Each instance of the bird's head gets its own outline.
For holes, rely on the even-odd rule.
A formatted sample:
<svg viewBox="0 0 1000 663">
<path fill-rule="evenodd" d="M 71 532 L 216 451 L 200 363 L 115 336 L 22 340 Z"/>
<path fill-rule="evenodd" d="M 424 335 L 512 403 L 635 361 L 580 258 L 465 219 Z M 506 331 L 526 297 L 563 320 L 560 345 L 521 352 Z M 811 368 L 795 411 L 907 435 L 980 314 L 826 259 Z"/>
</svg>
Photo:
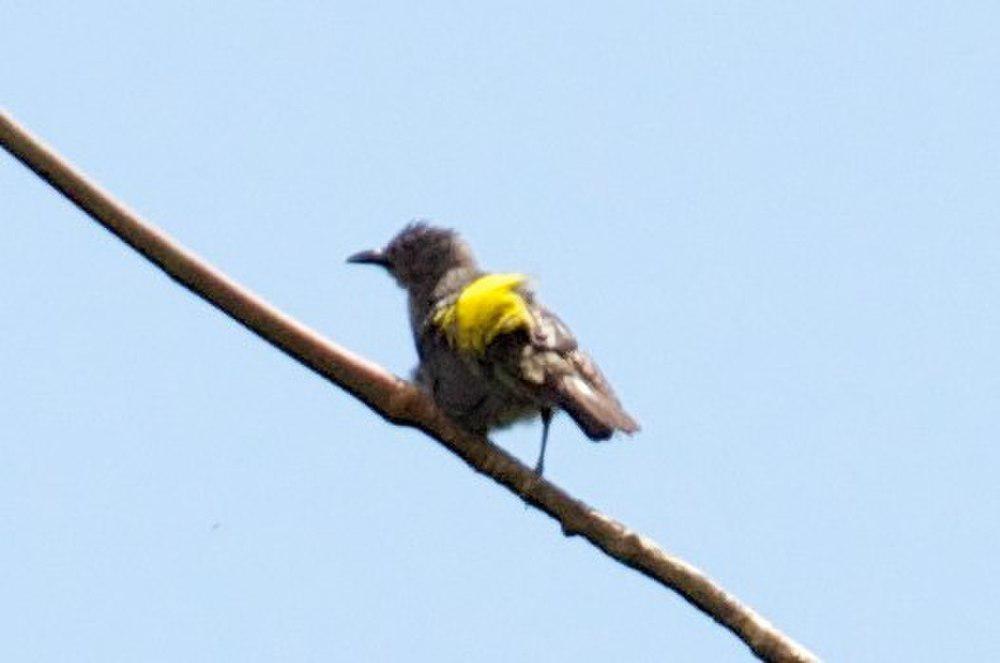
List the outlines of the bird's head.
<svg viewBox="0 0 1000 663">
<path fill-rule="evenodd" d="M 435 227 L 423 222 L 415 222 L 408 225 L 393 238 L 384 248 L 362 251 L 351 256 L 346 260 L 351 263 L 381 265 L 396 279 L 400 286 L 412 292 L 429 291 L 449 271 L 458 268 L 476 269 L 476 263 L 470 248 L 453 230 Z"/>
</svg>

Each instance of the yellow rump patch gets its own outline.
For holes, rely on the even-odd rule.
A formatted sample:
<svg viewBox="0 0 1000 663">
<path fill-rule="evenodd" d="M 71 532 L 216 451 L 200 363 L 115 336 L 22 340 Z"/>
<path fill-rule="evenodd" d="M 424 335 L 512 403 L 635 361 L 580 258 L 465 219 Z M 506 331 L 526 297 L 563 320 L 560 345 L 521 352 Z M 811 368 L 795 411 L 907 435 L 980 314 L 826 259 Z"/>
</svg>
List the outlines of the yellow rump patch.
<svg viewBox="0 0 1000 663">
<path fill-rule="evenodd" d="M 434 324 L 443 330 L 449 342 L 458 350 L 483 354 L 486 348 L 498 335 L 532 327 L 533 320 L 526 301 L 516 290 L 528 280 L 524 274 L 498 273 L 484 275 L 471 283 L 462 290 L 454 304 L 438 311 L 433 318 Z"/>
</svg>

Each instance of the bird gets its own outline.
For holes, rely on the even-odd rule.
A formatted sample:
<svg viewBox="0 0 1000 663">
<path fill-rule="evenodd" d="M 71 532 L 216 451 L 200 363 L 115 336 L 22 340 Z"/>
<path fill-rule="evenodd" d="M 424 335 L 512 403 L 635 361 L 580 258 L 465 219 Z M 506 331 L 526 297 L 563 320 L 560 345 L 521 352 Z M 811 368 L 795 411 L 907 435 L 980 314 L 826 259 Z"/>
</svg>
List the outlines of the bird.
<svg viewBox="0 0 1000 663">
<path fill-rule="evenodd" d="M 416 383 L 430 393 L 439 408 L 466 430 L 481 435 L 521 420 L 542 419 L 542 438 L 535 474 L 542 476 L 550 425 L 555 411 L 565 411 L 591 441 L 605 441 L 618 431 L 631 435 L 639 430 L 639 425 L 623 408 L 607 380 L 589 356 L 581 350 L 567 325 L 539 302 L 527 276 L 519 273 L 484 272 L 479 266 L 469 245 L 453 230 L 418 221 L 409 223 L 382 248 L 360 251 L 347 258 L 348 263 L 376 265 L 384 268 L 407 293 L 409 320 L 418 357 L 413 376 Z"/>
</svg>

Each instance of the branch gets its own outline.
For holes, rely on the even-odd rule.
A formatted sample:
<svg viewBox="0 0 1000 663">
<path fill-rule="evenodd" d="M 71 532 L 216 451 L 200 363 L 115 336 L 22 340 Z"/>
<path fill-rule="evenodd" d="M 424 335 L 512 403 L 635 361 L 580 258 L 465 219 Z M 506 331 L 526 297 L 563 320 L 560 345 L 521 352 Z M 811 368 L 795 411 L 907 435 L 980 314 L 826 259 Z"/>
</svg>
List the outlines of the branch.
<svg viewBox="0 0 1000 663">
<path fill-rule="evenodd" d="M 560 523 L 565 536 L 580 535 L 607 555 L 672 590 L 743 640 L 757 656 L 766 661 L 814 661 L 818 659 L 692 566 L 662 550 L 656 543 L 592 508 L 545 479 L 488 440 L 466 432 L 445 416 L 426 393 L 373 363 L 337 345 L 264 301 L 151 225 L 84 176 L 0 109 L 0 145 L 108 230 L 164 271 L 167 275 L 297 361 L 353 395 L 390 423 L 417 428 L 450 449 L 474 470 L 493 479 Z"/>
</svg>

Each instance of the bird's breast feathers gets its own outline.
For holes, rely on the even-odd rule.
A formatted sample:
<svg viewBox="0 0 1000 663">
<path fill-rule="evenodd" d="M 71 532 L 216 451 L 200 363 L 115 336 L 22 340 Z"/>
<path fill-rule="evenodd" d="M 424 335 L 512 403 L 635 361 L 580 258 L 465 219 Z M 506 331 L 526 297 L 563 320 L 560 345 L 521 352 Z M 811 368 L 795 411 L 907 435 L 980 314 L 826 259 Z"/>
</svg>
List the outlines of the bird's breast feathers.
<svg viewBox="0 0 1000 663">
<path fill-rule="evenodd" d="M 492 273 L 481 276 L 467 285 L 453 301 L 439 307 L 432 315 L 431 321 L 444 335 L 451 346 L 460 351 L 483 355 L 487 347 L 497 336 L 523 329 L 531 332 L 535 323 L 531 310 L 522 290 L 528 279 L 525 275 L 513 273 Z"/>
</svg>

